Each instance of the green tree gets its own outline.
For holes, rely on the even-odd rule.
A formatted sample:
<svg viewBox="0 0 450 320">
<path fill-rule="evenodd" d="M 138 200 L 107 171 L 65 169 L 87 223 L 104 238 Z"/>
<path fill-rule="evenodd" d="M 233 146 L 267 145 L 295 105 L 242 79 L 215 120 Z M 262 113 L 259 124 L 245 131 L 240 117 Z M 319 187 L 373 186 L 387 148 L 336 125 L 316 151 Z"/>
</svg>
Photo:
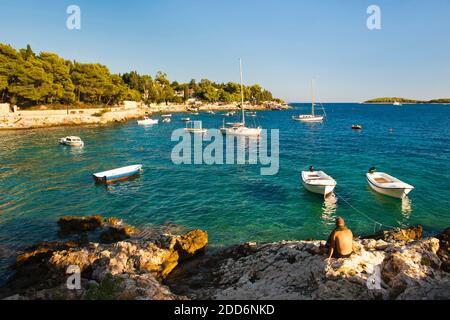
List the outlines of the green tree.
<svg viewBox="0 0 450 320">
<path fill-rule="evenodd" d="M 43 67 L 47 74 L 52 75 L 52 83 L 50 92 L 46 98 L 47 102 L 51 104 L 56 102 L 68 104 L 75 102 L 74 86 L 71 79 L 70 74 L 70 65 L 65 60 L 61 58 L 57 55 L 53 53 L 42 52 L 39 56 L 40 59 L 43 63 Z"/>
</svg>

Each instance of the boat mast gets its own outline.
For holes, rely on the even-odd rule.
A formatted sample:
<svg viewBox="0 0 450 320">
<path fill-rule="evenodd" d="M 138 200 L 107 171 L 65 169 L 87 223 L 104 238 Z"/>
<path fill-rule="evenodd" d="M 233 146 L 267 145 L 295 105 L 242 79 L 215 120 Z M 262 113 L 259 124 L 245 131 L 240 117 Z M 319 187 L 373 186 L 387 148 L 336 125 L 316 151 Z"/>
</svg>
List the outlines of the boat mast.
<svg viewBox="0 0 450 320">
<path fill-rule="evenodd" d="M 241 94 L 241 101 L 242 119 L 242 123 L 244 127 L 245 125 L 245 119 L 244 104 L 244 100 L 243 83 L 242 66 L 242 60 L 241 58 L 239 59 L 240 65 L 240 76 Z"/>
<path fill-rule="evenodd" d="M 316 115 L 314 113 L 314 80 L 311 80 L 311 85 L 312 101 L 312 116 Z"/>
</svg>

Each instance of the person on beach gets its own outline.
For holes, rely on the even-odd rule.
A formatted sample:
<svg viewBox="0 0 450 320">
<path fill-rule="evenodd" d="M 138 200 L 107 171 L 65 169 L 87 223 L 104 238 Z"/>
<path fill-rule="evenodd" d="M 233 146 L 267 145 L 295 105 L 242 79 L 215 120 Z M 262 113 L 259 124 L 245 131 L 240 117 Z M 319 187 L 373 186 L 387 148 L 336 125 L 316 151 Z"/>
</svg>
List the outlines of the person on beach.
<svg viewBox="0 0 450 320">
<path fill-rule="evenodd" d="M 353 241 L 353 234 L 351 230 L 345 226 L 345 221 L 341 216 L 336 219 L 336 227 L 331 233 L 327 241 L 328 253 L 328 261 L 330 261 L 331 257 L 338 258 L 347 258 L 351 256 L 355 252 L 357 252 Z"/>
</svg>

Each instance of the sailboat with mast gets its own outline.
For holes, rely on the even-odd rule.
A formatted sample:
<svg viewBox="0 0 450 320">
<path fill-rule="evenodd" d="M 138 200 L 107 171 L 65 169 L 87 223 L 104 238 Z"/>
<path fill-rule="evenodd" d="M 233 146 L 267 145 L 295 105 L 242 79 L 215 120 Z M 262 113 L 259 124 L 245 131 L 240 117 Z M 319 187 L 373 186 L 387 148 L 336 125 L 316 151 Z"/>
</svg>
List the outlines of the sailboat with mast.
<svg viewBox="0 0 450 320">
<path fill-rule="evenodd" d="M 293 120 L 305 122 L 322 122 L 324 118 L 324 116 L 315 114 L 314 87 L 314 82 L 312 79 L 311 83 L 312 99 L 312 110 L 311 114 L 306 114 L 295 116 L 292 117 Z"/>
<path fill-rule="evenodd" d="M 254 127 L 254 128 L 246 126 L 245 118 L 243 85 L 242 66 L 242 61 L 243 60 L 239 59 L 240 65 L 240 75 L 241 97 L 241 122 L 237 122 L 229 124 L 230 126 L 226 127 L 224 123 L 220 129 L 221 133 L 225 135 L 244 136 L 256 136 L 256 137 L 261 135 L 262 127 Z"/>
</svg>

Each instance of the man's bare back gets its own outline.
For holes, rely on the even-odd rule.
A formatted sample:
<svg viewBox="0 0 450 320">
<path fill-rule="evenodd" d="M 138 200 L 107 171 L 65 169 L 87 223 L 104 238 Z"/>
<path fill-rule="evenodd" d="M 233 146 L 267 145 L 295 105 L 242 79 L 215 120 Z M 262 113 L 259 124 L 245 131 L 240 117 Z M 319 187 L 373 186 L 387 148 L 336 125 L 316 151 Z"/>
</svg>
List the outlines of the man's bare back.
<svg viewBox="0 0 450 320">
<path fill-rule="evenodd" d="M 342 230 L 336 230 L 332 236 L 331 242 L 331 246 L 336 250 L 339 255 L 343 256 L 348 255 L 353 252 L 353 235 L 351 230 L 349 229 L 344 229 Z"/>
<path fill-rule="evenodd" d="M 343 218 L 336 218 L 336 228 L 331 234 L 329 238 L 329 253 L 328 258 L 335 257 L 346 257 L 353 253 L 354 251 L 353 234 L 351 230 L 346 227 Z"/>
</svg>

